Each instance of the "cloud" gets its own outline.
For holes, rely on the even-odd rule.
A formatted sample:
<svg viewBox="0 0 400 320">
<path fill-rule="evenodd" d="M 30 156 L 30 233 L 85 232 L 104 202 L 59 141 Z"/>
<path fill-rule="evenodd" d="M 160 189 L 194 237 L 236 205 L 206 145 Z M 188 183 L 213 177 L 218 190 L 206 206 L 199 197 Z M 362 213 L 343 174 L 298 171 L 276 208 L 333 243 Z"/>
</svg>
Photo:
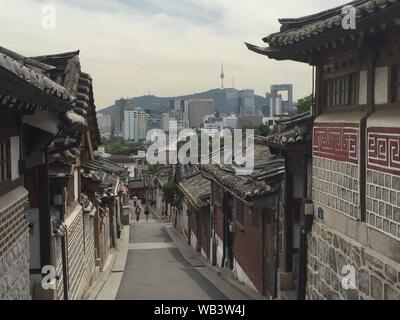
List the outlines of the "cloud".
<svg viewBox="0 0 400 320">
<path fill-rule="evenodd" d="M 99 107 L 106 107 L 119 98 L 151 93 L 172 96 L 219 87 L 220 62 L 224 58 L 227 85 L 234 76 L 237 88 L 254 88 L 258 94 L 264 95 L 271 84 L 278 83 L 294 83 L 296 98 L 311 93 L 311 69 L 305 64 L 272 61 L 248 51 L 244 45 L 245 41 L 261 44 L 261 38 L 270 33 L 279 30 L 278 18 L 300 16 L 317 12 L 336 5 L 338 1 L 318 0 L 291 1 L 287 0 L 124 0 L 71 0 L 67 1 L 22 0 L 14 1 L 0 0 L 1 7 L 8 9 L 0 11 L 0 28 L 7 31 L 2 34 L 3 41 L 1 45 L 26 55 L 39 55 L 80 49 L 83 67 L 94 79 L 96 100 Z M 49 3 L 55 6 L 57 15 L 57 29 L 45 31 L 41 27 L 41 8 Z"/>
</svg>

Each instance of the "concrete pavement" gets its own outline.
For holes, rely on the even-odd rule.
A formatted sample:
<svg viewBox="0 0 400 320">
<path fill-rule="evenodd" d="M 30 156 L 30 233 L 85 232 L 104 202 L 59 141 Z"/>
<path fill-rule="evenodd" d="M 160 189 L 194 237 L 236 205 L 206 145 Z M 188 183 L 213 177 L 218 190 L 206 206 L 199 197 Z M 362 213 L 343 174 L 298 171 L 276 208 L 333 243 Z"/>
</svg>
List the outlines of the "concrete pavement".
<svg viewBox="0 0 400 320">
<path fill-rule="evenodd" d="M 118 291 L 116 299 L 123 300 L 224 300 L 228 298 L 210 282 L 206 279 L 194 268 L 182 256 L 165 229 L 166 224 L 156 219 L 153 214 L 149 222 L 145 222 L 144 216 L 141 216 L 141 221 L 132 223 L 130 231 L 130 237 L 128 254 L 122 281 Z"/>
<path fill-rule="evenodd" d="M 133 219 L 130 228 L 125 228 L 117 251 L 109 263 L 108 273 L 102 284 L 97 285 L 88 299 L 107 300 L 233 300 L 248 300 L 254 298 L 222 277 L 216 270 L 209 266 L 206 260 L 193 251 L 174 230 L 171 224 L 159 218 L 153 211 L 150 220 L 146 223 L 144 214 L 140 214 L 141 220 L 137 222 Z"/>
</svg>

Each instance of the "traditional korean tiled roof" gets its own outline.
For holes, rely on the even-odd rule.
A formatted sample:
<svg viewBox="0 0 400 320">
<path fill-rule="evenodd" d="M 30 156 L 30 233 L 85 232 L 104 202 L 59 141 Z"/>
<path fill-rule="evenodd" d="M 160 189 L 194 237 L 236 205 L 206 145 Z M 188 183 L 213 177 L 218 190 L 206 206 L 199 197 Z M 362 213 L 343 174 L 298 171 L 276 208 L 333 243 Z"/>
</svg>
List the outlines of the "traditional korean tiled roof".
<svg viewBox="0 0 400 320">
<path fill-rule="evenodd" d="M 210 201 L 209 202 L 211 190 L 211 182 L 202 176 L 201 172 L 197 172 L 196 174 L 192 176 L 181 181 L 178 185 L 181 190 L 192 205 L 198 208 L 202 208 L 209 205 Z"/>
<path fill-rule="evenodd" d="M 200 168 L 205 176 L 216 181 L 246 201 L 262 197 L 267 195 L 274 191 L 277 183 L 285 172 L 285 159 L 279 155 L 273 155 L 266 143 L 261 143 L 257 138 L 254 147 L 254 168 L 253 172 L 247 175 L 238 175 L 238 169 L 243 169 L 243 166 L 231 165 L 201 165 Z"/>
<path fill-rule="evenodd" d="M 184 165 L 180 163 L 176 165 L 175 176 L 175 180 L 179 182 L 187 178 L 197 174 L 197 173 L 201 171 L 199 170 L 198 166 L 191 164 Z"/>
<path fill-rule="evenodd" d="M 51 55 L 31 57 L 31 59 L 54 67 L 55 69 L 51 71 L 51 75 L 52 79 L 62 85 L 73 98 L 74 96 L 74 113 L 79 115 L 71 120 L 76 121 L 79 116 L 87 125 L 87 118 L 89 110 L 89 105 L 91 101 L 91 94 L 93 91 L 91 77 L 81 71 L 81 66 L 79 56 L 80 51 L 71 52 Z"/>
<path fill-rule="evenodd" d="M 20 55 L 11 51 L 0 47 L 0 105 L 4 106 L 33 109 L 50 109 L 58 111 L 65 111 L 73 109 L 73 101 L 74 99 L 64 87 L 51 79 L 48 73 L 51 67 Z"/>
<path fill-rule="evenodd" d="M 123 168 L 105 159 L 100 157 L 96 157 L 96 159 L 86 162 L 82 167 L 81 175 L 85 178 L 89 179 L 99 184 L 103 191 L 102 197 L 112 196 L 116 196 L 115 192 L 120 190 L 116 190 L 121 178 L 123 178 L 125 172 Z"/>
<path fill-rule="evenodd" d="M 154 180 L 159 183 L 160 186 L 163 186 L 173 179 L 175 170 L 170 166 L 163 166 L 165 167 L 161 167 L 154 176 Z"/>
<path fill-rule="evenodd" d="M 378 16 L 381 14 L 391 12 L 394 19 L 399 18 L 399 14 L 394 14 L 395 10 L 399 10 L 400 4 L 400 0 L 357 0 L 346 4 L 351 5 L 356 9 L 357 22 L 357 26 L 356 30 L 343 30 L 342 23 L 345 14 L 343 10 L 344 5 L 312 15 L 294 19 L 278 19 L 281 24 L 281 31 L 269 35 L 262 39 L 270 46 L 266 48 L 246 43 L 247 47 L 251 50 L 274 58 L 285 58 L 278 54 L 285 49 L 296 48 L 297 45 L 307 42 L 313 43 L 313 46 L 324 46 L 324 40 L 333 41 L 326 36 L 335 34 L 344 41 L 344 36 L 354 41 L 354 35 L 371 28 L 370 19 Z M 387 23 L 390 19 L 384 20 L 378 23 Z M 326 39 L 321 39 L 322 35 Z M 304 50 L 304 48 L 299 48 L 299 50 Z"/>
<path fill-rule="evenodd" d="M 125 155 L 113 155 L 109 157 L 108 156 L 108 160 L 114 163 L 119 164 L 117 163 L 126 164 L 135 163 L 135 158 L 130 157 Z"/>
<path fill-rule="evenodd" d="M 94 205 L 90 200 L 88 196 L 86 194 L 82 193 L 81 196 L 81 203 L 83 207 L 83 212 L 90 215 L 90 216 L 94 216 L 96 211 L 96 209 Z"/>
<path fill-rule="evenodd" d="M 306 143 L 312 141 L 312 136 L 313 118 L 311 113 L 307 112 L 299 115 L 297 115 L 279 122 L 278 123 L 278 133 L 274 134 L 262 139 L 268 142 L 272 142 L 277 144 L 286 145 L 293 145 Z"/>
</svg>

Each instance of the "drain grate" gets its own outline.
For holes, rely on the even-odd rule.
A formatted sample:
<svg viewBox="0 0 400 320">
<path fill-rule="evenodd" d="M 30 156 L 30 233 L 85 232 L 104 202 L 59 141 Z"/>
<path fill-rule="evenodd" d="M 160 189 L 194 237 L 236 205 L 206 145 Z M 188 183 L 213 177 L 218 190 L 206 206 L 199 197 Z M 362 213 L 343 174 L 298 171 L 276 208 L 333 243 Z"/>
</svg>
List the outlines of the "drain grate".
<svg viewBox="0 0 400 320">
<path fill-rule="evenodd" d="M 110 273 L 122 273 L 125 271 L 121 270 L 114 270 Z"/>
</svg>

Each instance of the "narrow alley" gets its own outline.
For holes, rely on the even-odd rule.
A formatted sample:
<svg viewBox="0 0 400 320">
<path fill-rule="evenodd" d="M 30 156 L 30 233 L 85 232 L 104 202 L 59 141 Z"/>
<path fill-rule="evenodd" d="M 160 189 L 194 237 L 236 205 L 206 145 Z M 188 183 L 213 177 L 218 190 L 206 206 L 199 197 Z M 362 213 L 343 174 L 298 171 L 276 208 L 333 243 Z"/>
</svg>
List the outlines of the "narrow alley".
<svg viewBox="0 0 400 320">
<path fill-rule="evenodd" d="M 116 299 L 119 300 L 191 300 L 195 299 L 208 300 L 212 299 L 225 300 L 228 298 L 211 283 L 193 266 L 183 257 L 167 232 L 165 228 L 166 224 L 160 221 L 153 215 L 152 215 L 147 223 L 143 214 L 139 222 L 133 221 L 130 229 L 128 253 L 125 269 L 122 280 Z M 197 266 L 200 268 L 205 266 L 201 264 Z"/>
</svg>

